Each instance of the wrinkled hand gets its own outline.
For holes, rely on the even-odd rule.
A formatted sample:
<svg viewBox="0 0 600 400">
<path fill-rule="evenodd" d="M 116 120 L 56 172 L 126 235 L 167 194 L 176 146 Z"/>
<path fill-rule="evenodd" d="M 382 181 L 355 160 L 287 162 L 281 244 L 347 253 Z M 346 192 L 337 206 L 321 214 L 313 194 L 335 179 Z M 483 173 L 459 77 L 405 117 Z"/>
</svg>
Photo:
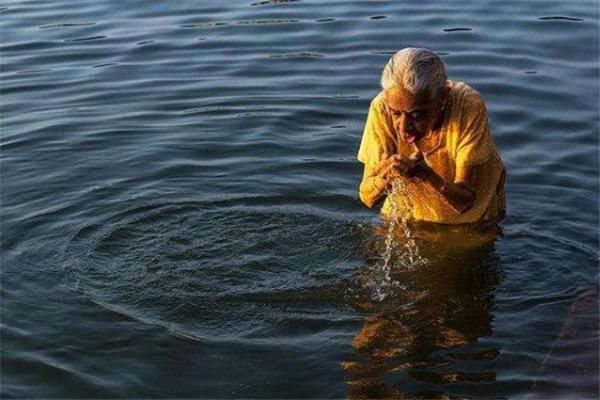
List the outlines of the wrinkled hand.
<svg viewBox="0 0 600 400">
<path fill-rule="evenodd" d="M 388 157 L 388 155 L 384 153 L 383 158 L 375 168 L 375 175 L 379 176 L 385 182 L 386 188 L 389 188 L 395 178 L 403 177 L 413 179 L 424 180 L 431 175 L 432 170 L 428 165 L 420 152 L 416 152 L 408 158 L 405 158 L 397 154 L 394 154 Z"/>
<path fill-rule="evenodd" d="M 398 169 L 401 175 L 407 178 L 415 178 L 421 181 L 426 180 L 431 174 L 433 172 L 431 168 L 427 165 L 421 152 L 415 152 L 407 159 L 402 158 L 399 163 Z"/>
<path fill-rule="evenodd" d="M 391 184 L 391 180 L 400 176 L 399 169 L 401 165 L 402 159 L 400 156 L 395 154 L 390 156 L 384 153 L 382 159 L 376 167 L 375 166 L 374 174 L 381 178 L 385 181 L 387 185 Z"/>
</svg>

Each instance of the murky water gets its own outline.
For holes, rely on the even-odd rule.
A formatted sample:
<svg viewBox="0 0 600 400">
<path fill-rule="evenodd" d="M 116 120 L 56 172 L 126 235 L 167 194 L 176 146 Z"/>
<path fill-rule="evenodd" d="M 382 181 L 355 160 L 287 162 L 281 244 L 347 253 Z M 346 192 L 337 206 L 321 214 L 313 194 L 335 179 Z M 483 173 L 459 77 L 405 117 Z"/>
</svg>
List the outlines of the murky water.
<svg viewBox="0 0 600 400">
<path fill-rule="evenodd" d="M 322 398 L 326 397 L 525 398 L 539 375 L 576 295 L 598 283 L 598 122 L 598 5 L 596 1 L 458 1 L 454 2 L 344 1 L 120 2 L 104 0 L 92 2 L 10 1 L 0 5 L 2 304 L 2 397 Z M 369 102 L 378 92 L 379 73 L 390 54 L 408 45 L 427 46 L 442 54 L 452 79 L 466 81 L 482 93 L 487 102 L 493 134 L 507 168 L 508 215 L 500 230 L 410 225 L 400 220 L 393 230 L 359 202 L 356 190 L 363 170 L 355 158 Z M 552 377 L 555 390 L 577 387 L 593 395 L 595 389 L 586 375 Z M 586 359 L 598 348 L 576 347 L 565 360 Z"/>
</svg>

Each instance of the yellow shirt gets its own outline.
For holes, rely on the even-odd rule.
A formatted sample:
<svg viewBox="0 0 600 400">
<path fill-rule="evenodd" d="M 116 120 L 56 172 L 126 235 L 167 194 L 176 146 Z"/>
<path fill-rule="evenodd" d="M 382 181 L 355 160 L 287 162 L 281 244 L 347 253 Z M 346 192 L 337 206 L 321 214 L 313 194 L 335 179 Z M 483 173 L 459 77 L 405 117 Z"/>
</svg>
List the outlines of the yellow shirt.
<svg viewBox="0 0 600 400">
<path fill-rule="evenodd" d="M 470 186 L 476 193 L 475 203 L 469 211 L 460 214 L 447 204 L 443 197 L 428 185 L 403 178 L 404 192 L 392 199 L 388 195 L 380 212 L 385 216 L 390 216 L 393 200 L 403 215 L 409 219 L 449 224 L 474 223 L 486 221 L 495 221 L 503 218 L 506 206 L 504 190 L 504 165 L 498 154 L 490 132 L 485 104 L 479 93 L 464 83 L 449 81 L 451 88 L 441 128 L 437 131 L 421 139 L 417 147 L 423 154 L 426 162 L 434 171 L 448 181 L 454 182 L 456 176 L 461 176 L 465 168 L 471 167 Z M 414 145 L 406 143 L 396 135 L 391 118 L 385 110 L 381 93 L 372 100 L 358 154 L 358 160 L 365 164 L 366 172 L 373 169 L 382 159 L 385 152 L 388 156 L 396 153 L 408 158 L 415 150 Z"/>
</svg>

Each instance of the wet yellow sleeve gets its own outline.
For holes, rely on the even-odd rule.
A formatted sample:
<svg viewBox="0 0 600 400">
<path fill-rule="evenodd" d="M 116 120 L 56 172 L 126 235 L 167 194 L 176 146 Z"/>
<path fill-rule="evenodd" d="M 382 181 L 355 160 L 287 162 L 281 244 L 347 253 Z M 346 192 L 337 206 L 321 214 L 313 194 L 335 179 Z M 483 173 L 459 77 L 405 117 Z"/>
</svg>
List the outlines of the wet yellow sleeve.
<svg viewBox="0 0 600 400">
<path fill-rule="evenodd" d="M 376 100 L 371 102 L 362 138 L 357 157 L 359 161 L 363 163 L 367 167 L 372 168 L 380 162 L 386 149 L 385 145 L 382 140 L 388 129 L 387 125 L 384 118 L 381 114 L 381 112 L 377 106 Z"/>
<path fill-rule="evenodd" d="M 491 140 L 486 107 L 484 101 L 478 93 L 470 94 L 463 112 L 460 131 L 456 151 L 456 177 L 459 178 L 468 175 L 467 170 L 472 167 L 487 162 L 490 158 L 494 150 Z"/>
</svg>

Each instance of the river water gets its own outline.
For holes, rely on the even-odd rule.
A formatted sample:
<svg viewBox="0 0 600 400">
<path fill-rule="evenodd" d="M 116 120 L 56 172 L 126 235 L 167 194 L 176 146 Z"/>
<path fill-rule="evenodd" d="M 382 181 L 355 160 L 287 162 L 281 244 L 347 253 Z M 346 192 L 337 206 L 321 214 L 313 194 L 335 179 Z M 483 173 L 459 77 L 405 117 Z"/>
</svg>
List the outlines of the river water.
<svg viewBox="0 0 600 400">
<path fill-rule="evenodd" d="M 2 304 L 2 396 L 34 398 L 151 397 L 323 398 L 400 397 L 525 398 L 531 391 L 576 295 L 598 284 L 599 190 L 598 134 L 599 42 L 597 1 L 326 1 L 306 0 L 186 1 L 9 1 L 0 4 Z M 426 261 L 417 268 L 395 268 L 392 256 L 386 297 L 372 296 L 382 283 L 374 268 L 384 255 L 387 230 L 379 221 L 377 210 L 364 207 L 356 195 L 363 168 L 355 159 L 369 103 L 378 92 L 379 75 L 390 54 L 406 46 L 426 46 L 442 54 L 452 79 L 466 81 L 485 97 L 495 141 L 507 167 L 508 214 L 499 231 L 488 236 L 471 230 L 416 227 L 414 236 Z M 556 377 L 551 382 L 557 390 L 575 387 L 595 393 L 583 374 L 576 379 Z M 583 358 L 597 346 L 570 355 L 571 359 Z"/>
</svg>

